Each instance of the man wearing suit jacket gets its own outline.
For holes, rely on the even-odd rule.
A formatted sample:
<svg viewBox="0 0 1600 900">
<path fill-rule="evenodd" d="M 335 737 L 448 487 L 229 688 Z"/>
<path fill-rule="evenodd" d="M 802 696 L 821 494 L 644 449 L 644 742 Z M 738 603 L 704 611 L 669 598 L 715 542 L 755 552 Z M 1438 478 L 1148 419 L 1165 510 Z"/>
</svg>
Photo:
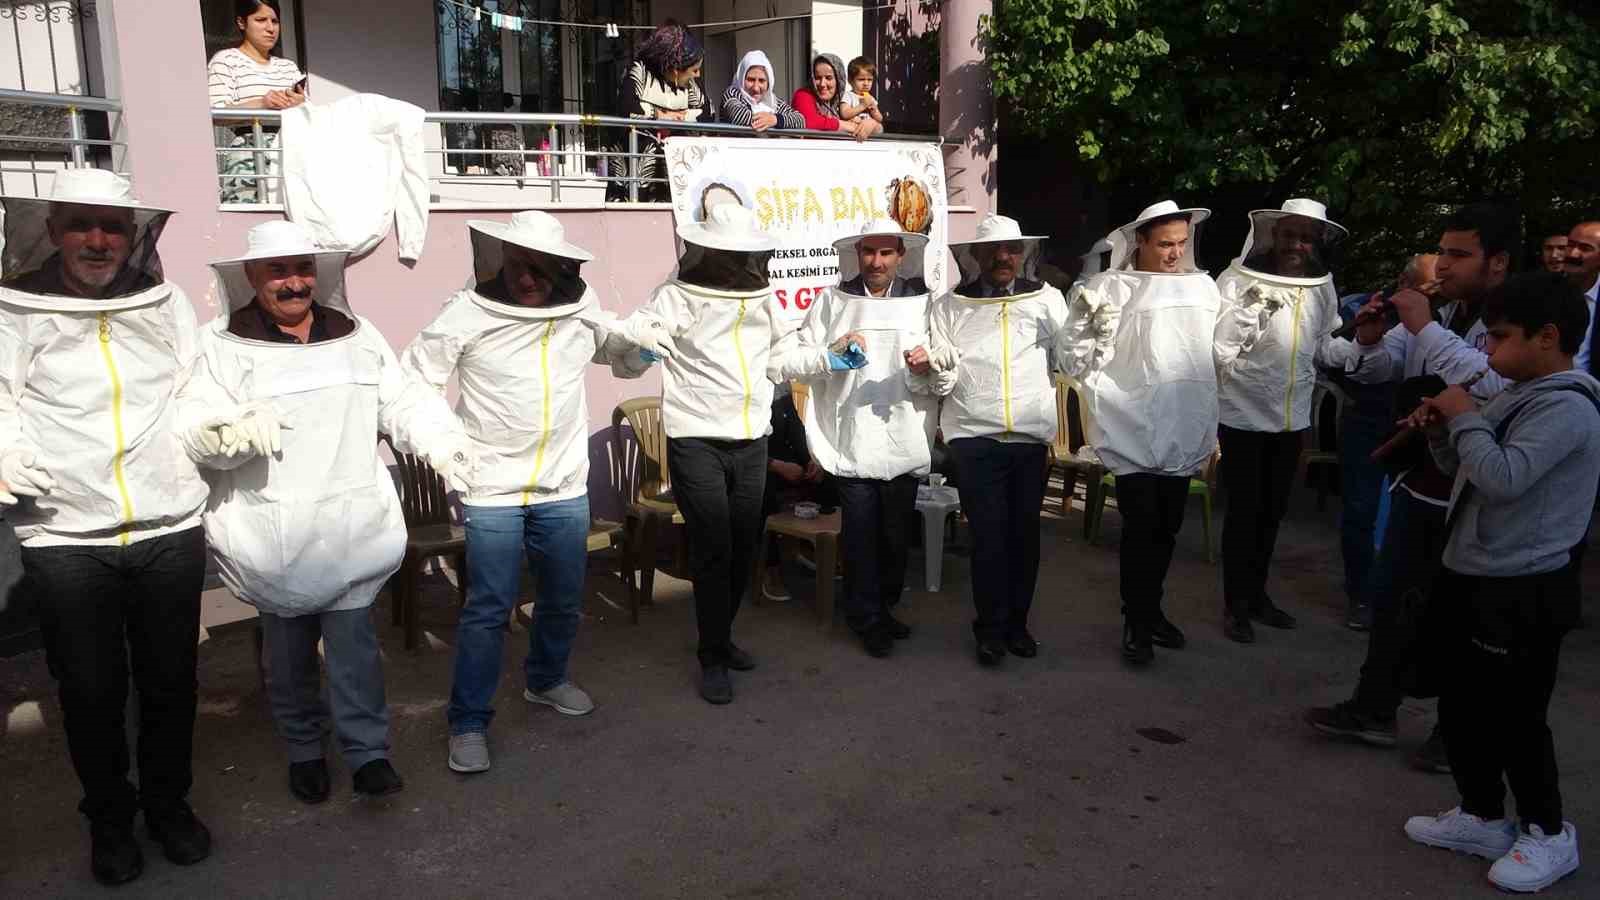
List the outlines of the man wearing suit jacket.
<svg viewBox="0 0 1600 900">
<path fill-rule="evenodd" d="M 1039 291 L 1043 286 L 1041 282 L 1018 277 L 1018 268 L 1022 264 L 1024 249 L 1022 240 L 974 244 L 973 253 L 981 270 L 977 277 L 969 280 L 958 287 L 956 292 L 964 296 L 982 298 L 994 298 L 1026 294 Z"/>
</svg>

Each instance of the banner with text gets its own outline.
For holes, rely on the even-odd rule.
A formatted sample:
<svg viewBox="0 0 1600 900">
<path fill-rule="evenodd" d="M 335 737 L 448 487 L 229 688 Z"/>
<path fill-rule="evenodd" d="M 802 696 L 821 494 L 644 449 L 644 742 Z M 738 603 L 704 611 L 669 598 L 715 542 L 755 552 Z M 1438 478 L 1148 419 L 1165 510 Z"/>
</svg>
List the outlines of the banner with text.
<svg viewBox="0 0 1600 900">
<path fill-rule="evenodd" d="M 838 283 L 838 263 L 832 242 L 859 232 L 873 219 L 890 218 L 906 231 L 929 236 L 922 276 L 936 295 L 947 287 L 947 203 L 942 153 L 936 144 L 740 138 L 674 137 L 665 141 L 665 155 L 675 219 L 680 222 L 704 220 L 706 209 L 725 202 L 736 202 L 752 210 L 761 226 L 781 241 L 769 267 L 780 315 L 798 321 L 821 291 Z"/>
</svg>

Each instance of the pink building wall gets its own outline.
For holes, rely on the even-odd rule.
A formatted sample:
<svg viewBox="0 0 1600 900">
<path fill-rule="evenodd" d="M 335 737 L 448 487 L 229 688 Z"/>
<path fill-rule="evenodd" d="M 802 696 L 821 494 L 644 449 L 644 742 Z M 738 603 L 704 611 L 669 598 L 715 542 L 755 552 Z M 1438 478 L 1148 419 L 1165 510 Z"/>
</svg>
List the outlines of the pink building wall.
<svg viewBox="0 0 1600 900">
<path fill-rule="evenodd" d="M 140 0 L 136 15 L 129 4 L 117 2 L 114 18 L 120 93 L 135 189 L 145 200 L 177 210 L 161 242 L 167 277 L 186 290 L 202 322 L 215 316 L 208 262 L 240 252 L 248 228 L 278 213 L 225 212 L 218 210 L 212 130 L 208 117 L 201 19 L 196 0 Z M 430 8 L 417 0 L 351 0 L 347 3 L 309 3 L 306 12 L 308 65 L 318 94 L 367 91 L 391 94 L 429 108 L 437 108 L 437 80 Z M 348 270 L 349 295 L 354 309 L 371 320 L 397 350 L 406 344 L 471 273 L 466 221 L 473 218 L 506 218 L 509 211 L 436 211 L 431 214 L 425 251 L 413 267 L 399 263 L 393 236 Z M 605 306 L 623 314 L 638 307 L 675 265 L 671 212 L 665 208 L 551 209 L 565 224 L 570 239 L 599 257 L 583 271 Z M 613 409 L 621 399 L 659 392 L 659 375 L 652 373 L 637 381 L 616 380 L 607 370 L 591 366 L 587 378 L 592 453 L 591 498 L 596 514 L 616 514 L 604 453 Z M 955 241 L 971 235 L 978 216 L 965 207 L 953 213 L 949 232 Z M 397 8 L 415 6 L 414 15 L 402 16 Z"/>
</svg>

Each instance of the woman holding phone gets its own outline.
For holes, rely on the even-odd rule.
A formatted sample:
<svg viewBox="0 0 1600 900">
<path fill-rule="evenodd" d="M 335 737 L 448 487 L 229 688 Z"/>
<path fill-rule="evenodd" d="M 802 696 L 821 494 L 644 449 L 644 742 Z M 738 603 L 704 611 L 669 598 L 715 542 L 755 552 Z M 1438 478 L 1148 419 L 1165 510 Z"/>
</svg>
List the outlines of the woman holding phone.
<svg viewBox="0 0 1600 900">
<path fill-rule="evenodd" d="M 218 51 L 208 63 L 209 102 L 212 108 L 283 110 L 297 106 L 306 101 L 306 76 L 293 61 L 275 53 L 281 33 L 279 0 L 237 0 L 235 22 L 242 36 L 241 44 Z M 277 129 L 274 123 L 265 138 L 267 169 L 258 179 L 254 150 L 224 153 L 222 175 L 231 176 L 223 181 L 223 202 L 272 202 L 278 193 L 274 177 L 277 167 Z M 252 147 L 253 135 L 249 129 L 235 129 L 227 141 L 230 147 Z"/>
</svg>

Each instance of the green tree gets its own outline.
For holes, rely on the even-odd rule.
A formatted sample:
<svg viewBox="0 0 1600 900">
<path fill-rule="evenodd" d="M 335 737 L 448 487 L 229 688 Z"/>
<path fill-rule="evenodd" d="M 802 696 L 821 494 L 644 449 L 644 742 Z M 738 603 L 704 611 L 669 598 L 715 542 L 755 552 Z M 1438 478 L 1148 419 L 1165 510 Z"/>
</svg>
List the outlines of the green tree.
<svg viewBox="0 0 1600 900">
<path fill-rule="evenodd" d="M 1400 254 L 1429 246 L 1441 209 L 1472 199 L 1494 196 L 1521 204 L 1531 233 L 1563 229 L 1581 214 L 1600 214 L 1600 4 L 1587 0 L 1000 0 L 982 28 L 1007 131 L 1055 141 L 1112 192 L 1117 214 L 1171 192 L 1192 203 L 1214 197 L 1219 212 L 1242 222 L 1237 211 L 1303 194 L 1325 199 L 1353 230 L 1344 282 L 1392 275 Z M 1230 249 L 1208 240 L 1211 266 Z"/>
</svg>

